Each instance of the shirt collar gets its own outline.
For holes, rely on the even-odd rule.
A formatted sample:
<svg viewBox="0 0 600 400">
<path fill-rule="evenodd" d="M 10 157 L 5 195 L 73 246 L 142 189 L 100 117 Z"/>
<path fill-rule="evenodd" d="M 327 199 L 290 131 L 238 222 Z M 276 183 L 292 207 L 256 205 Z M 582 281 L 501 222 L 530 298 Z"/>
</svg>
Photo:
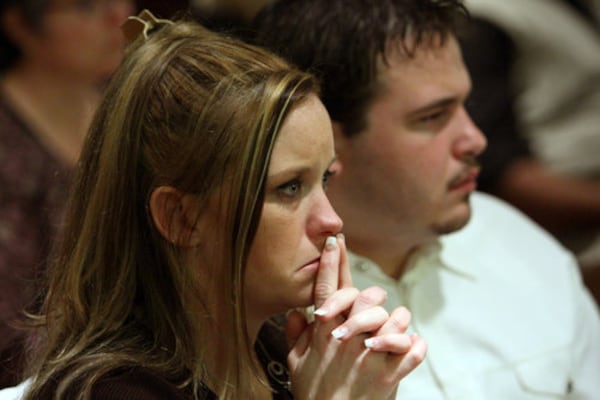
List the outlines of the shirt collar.
<svg viewBox="0 0 600 400">
<path fill-rule="evenodd" d="M 442 240 L 436 240 L 422 246 L 418 249 L 409 257 L 405 272 L 401 278 L 401 281 L 409 285 L 420 281 L 422 276 L 433 269 L 438 268 L 445 269 L 466 279 L 476 279 L 476 274 L 464 264 L 455 262 L 452 256 L 445 251 Z M 348 251 L 351 266 L 358 269 L 364 273 L 367 273 L 377 280 L 387 280 L 392 279 L 385 275 L 379 266 L 371 260 Z"/>
</svg>

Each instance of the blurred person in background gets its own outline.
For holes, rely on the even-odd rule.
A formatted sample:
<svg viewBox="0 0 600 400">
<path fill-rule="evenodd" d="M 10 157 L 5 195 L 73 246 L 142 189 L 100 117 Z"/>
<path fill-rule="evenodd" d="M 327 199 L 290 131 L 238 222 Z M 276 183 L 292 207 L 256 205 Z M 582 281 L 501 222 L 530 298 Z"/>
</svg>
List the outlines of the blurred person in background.
<svg viewBox="0 0 600 400">
<path fill-rule="evenodd" d="M 483 167 L 479 182 L 481 190 L 497 195 L 515 205 L 560 239 L 563 244 L 576 254 L 588 286 L 595 295 L 596 301 L 600 301 L 600 156 L 600 32 L 593 5 L 585 0 L 538 0 L 524 1 L 468 0 L 467 5 L 473 17 L 462 39 L 462 50 L 473 81 L 473 90 L 467 107 L 475 122 L 486 134 L 490 145 L 481 158 Z"/>
<path fill-rule="evenodd" d="M 31 306 L 38 294 L 31 283 L 37 274 L 43 273 L 50 243 L 59 222 L 62 204 L 65 200 L 70 172 L 77 161 L 81 146 L 99 99 L 103 84 L 120 63 L 125 42 L 119 27 L 134 10 L 133 0 L 8 0 L 0 3 L 0 262 L 0 387 L 9 386 L 19 381 L 22 348 L 24 337 L 17 325 L 24 307 Z"/>
<path fill-rule="evenodd" d="M 183 12 L 189 11 L 190 5 L 190 1 L 186 0 L 170 0 L 167 2 L 163 0 L 136 0 L 136 9 L 141 10 L 146 9 L 151 10 L 154 15 L 159 18 L 171 18 Z"/>
<path fill-rule="evenodd" d="M 193 16 L 205 26 L 215 31 L 225 32 L 235 34 L 243 38 L 250 34 L 247 30 L 249 24 L 252 19 L 261 8 L 269 2 L 269 0 L 190 0 L 189 5 Z"/>
</svg>

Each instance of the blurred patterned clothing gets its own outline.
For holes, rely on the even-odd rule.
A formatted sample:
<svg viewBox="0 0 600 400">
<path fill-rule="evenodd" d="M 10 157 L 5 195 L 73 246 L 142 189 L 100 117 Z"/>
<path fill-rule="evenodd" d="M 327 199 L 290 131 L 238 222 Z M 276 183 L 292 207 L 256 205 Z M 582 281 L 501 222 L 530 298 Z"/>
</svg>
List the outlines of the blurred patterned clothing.
<svg viewBox="0 0 600 400">
<path fill-rule="evenodd" d="M 68 168 L 47 151 L 27 125 L 10 107 L 4 98 L 0 97 L 0 387 L 14 384 L 18 382 L 20 350 L 24 334 L 10 325 L 19 318 L 21 309 L 34 301 L 37 296 L 33 283 L 36 276 L 44 270 L 51 239 L 55 234 L 61 214 L 60 210 L 66 200 L 69 172 Z"/>
</svg>

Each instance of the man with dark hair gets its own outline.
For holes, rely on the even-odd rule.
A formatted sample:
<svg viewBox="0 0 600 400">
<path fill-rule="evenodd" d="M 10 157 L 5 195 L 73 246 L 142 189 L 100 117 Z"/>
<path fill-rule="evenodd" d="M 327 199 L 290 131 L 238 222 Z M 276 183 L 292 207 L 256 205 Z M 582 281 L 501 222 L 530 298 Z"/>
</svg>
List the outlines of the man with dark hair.
<svg viewBox="0 0 600 400">
<path fill-rule="evenodd" d="M 412 329 L 427 339 L 430 348 L 426 359 L 399 387 L 397 399 L 515 399 L 596 398 L 600 390 L 597 374 L 600 369 L 600 319 L 597 308 L 582 284 L 579 269 L 572 255 L 557 243 L 552 237 L 513 208 L 491 196 L 475 192 L 479 167 L 477 158 L 486 147 L 486 140 L 463 107 L 472 86 L 457 43 L 458 28 L 468 13 L 459 0 L 281 0 L 264 9 L 254 20 L 255 41 L 277 52 L 322 79 L 322 98 L 333 120 L 339 174 L 330 182 L 329 195 L 343 220 L 355 285 L 360 288 L 376 284 L 388 290 L 388 308 L 404 305 L 413 311 Z"/>
</svg>

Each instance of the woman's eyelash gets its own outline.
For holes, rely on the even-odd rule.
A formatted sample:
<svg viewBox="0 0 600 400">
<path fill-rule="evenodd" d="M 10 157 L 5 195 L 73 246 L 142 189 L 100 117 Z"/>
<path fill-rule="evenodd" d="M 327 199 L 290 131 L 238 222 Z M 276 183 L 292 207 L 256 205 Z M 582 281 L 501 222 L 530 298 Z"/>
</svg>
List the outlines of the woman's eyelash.
<svg viewBox="0 0 600 400">
<path fill-rule="evenodd" d="M 297 178 L 285 183 L 277 187 L 277 191 L 284 197 L 293 198 L 299 195 L 303 188 L 303 183 L 301 179 Z M 332 169 L 328 169 L 322 176 L 322 185 L 326 188 L 331 177 L 335 175 L 337 171 Z"/>
<path fill-rule="evenodd" d="M 302 187 L 302 182 L 298 179 L 294 179 L 292 180 L 287 182 L 277 187 L 277 190 L 283 195 L 289 197 L 293 197 L 297 195 L 300 191 Z"/>
<path fill-rule="evenodd" d="M 323 175 L 322 180 L 324 186 L 327 187 L 327 185 L 329 182 L 330 178 L 336 175 L 337 171 L 332 169 L 328 169 Z"/>
</svg>

